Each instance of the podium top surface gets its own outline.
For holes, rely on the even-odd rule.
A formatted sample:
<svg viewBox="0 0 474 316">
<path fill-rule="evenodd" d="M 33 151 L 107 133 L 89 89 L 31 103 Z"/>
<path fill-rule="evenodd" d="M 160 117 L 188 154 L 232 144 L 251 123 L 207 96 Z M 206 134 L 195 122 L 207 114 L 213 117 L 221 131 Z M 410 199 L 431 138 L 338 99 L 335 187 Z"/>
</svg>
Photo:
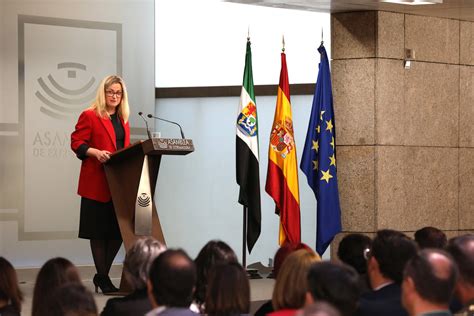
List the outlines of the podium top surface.
<svg viewBox="0 0 474 316">
<path fill-rule="evenodd" d="M 186 155 L 194 151 L 194 145 L 191 139 L 160 138 L 159 138 L 150 139 L 139 141 L 125 148 L 119 150 L 111 154 L 109 162 L 112 162 L 120 157 L 124 157 L 139 152 L 146 155 Z"/>
</svg>

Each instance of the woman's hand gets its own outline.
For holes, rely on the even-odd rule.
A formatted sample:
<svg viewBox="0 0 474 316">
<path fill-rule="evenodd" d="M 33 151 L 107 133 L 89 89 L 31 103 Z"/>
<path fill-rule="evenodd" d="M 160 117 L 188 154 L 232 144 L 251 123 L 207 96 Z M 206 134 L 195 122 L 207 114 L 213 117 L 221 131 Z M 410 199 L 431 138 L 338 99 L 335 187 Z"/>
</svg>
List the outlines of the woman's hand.
<svg viewBox="0 0 474 316">
<path fill-rule="evenodd" d="M 87 152 L 87 155 L 93 157 L 95 157 L 99 162 L 103 163 L 107 162 L 110 158 L 110 152 L 105 150 L 100 150 L 93 148 L 89 148 Z"/>
</svg>

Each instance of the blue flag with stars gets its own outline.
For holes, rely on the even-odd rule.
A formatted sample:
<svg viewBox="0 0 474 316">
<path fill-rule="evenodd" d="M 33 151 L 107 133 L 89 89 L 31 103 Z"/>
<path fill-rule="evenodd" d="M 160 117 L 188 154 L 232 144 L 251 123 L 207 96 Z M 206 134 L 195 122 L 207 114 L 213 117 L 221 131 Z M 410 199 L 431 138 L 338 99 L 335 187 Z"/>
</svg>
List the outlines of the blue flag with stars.
<svg viewBox="0 0 474 316">
<path fill-rule="evenodd" d="M 336 234 L 341 231 L 341 221 L 336 162 L 335 126 L 331 83 L 329 63 L 326 51 L 322 44 L 318 49 L 321 56 L 317 81 L 313 101 L 310 119 L 304 149 L 300 166 L 301 170 L 305 173 L 309 185 L 312 189 L 316 197 L 317 203 L 317 225 L 316 250 L 321 256 L 330 244 Z"/>
</svg>

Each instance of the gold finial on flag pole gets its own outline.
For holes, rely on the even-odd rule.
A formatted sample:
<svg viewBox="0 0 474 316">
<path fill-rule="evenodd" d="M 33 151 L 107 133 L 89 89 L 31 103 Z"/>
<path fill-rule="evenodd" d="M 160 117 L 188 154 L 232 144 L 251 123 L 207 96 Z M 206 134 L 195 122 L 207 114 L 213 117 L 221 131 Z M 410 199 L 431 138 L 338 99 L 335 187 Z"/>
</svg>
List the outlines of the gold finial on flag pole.
<svg viewBox="0 0 474 316">
<path fill-rule="evenodd" d="M 282 52 L 286 51 L 285 50 L 285 44 L 284 35 L 282 35 Z"/>
</svg>

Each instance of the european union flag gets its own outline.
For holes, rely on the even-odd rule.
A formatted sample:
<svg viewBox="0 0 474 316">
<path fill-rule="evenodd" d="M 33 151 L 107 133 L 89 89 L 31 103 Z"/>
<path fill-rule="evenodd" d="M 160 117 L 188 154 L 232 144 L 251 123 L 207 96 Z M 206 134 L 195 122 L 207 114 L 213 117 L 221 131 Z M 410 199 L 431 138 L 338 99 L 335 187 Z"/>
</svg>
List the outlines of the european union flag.
<svg viewBox="0 0 474 316">
<path fill-rule="evenodd" d="M 341 231 L 340 206 L 337 180 L 335 131 L 335 127 L 332 92 L 329 63 L 326 51 L 322 44 L 318 49 L 321 55 L 319 71 L 313 101 L 311 115 L 301 162 L 300 167 L 307 177 L 308 183 L 315 195 L 317 200 L 317 227 L 316 250 L 321 256 L 330 244 L 336 234 Z"/>
</svg>

